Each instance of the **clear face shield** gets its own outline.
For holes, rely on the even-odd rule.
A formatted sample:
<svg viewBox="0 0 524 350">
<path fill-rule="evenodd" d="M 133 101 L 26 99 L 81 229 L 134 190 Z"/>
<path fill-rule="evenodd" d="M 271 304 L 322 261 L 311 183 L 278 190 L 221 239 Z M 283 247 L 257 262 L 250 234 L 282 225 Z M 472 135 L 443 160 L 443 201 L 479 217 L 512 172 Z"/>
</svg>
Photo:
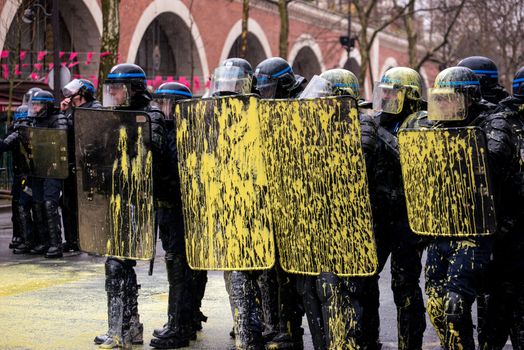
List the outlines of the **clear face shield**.
<svg viewBox="0 0 524 350">
<path fill-rule="evenodd" d="M 402 110 L 405 97 L 405 89 L 400 86 L 390 85 L 380 82 L 375 82 L 373 94 L 373 109 L 376 111 L 383 112 L 391 114 L 399 114 Z"/>
<path fill-rule="evenodd" d="M 74 97 L 74 95 L 78 94 L 79 90 L 83 87 L 83 83 L 79 80 L 75 79 L 73 80 L 67 84 L 62 89 L 63 96 L 66 98 L 70 98 Z"/>
<path fill-rule="evenodd" d="M 275 98 L 277 90 L 278 84 L 278 79 L 272 79 L 268 76 L 264 74 L 261 74 L 257 76 L 257 80 L 256 88 L 260 94 L 261 98 L 266 99 L 270 99 Z"/>
<path fill-rule="evenodd" d="M 158 108 L 162 111 L 164 115 L 166 120 L 172 120 L 174 111 L 175 101 L 173 98 L 161 97 L 160 96 L 154 98 L 154 102 L 157 104 Z"/>
<path fill-rule="evenodd" d="M 223 66 L 216 68 L 212 77 L 210 92 L 212 96 L 229 95 L 242 95 L 249 94 L 251 91 L 252 78 L 239 67 L 233 66 Z"/>
<path fill-rule="evenodd" d="M 458 93 L 452 88 L 430 88 L 428 91 L 428 119 L 434 121 L 460 121 L 466 119 L 467 113 L 464 94 Z"/>
<path fill-rule="evenodd" d="M 309 99 L 325 97 L 334 95 L 333 91 L 333 87 L 332 83 L 325 79 L 315 74 L 302 93 L 300 94 L 299 99 Z"/>
<path fill-rule="evenodd" d="M 105 83 L 103 87 L 103 106 L 108 108 L 115 107 L 125 107 L 130 105 L 130 96 L 131 94 L 130 85 L 123 83 Z"/>
</svg>

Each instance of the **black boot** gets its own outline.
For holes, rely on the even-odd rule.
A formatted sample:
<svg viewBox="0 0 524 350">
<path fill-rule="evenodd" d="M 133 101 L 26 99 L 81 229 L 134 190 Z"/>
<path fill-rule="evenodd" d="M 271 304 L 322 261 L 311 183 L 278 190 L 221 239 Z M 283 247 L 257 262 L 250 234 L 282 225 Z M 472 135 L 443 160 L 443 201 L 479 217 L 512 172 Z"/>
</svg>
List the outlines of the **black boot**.
<svg viewBox="0 0 524 350">
<path fill-rule="evenodd" d="M 34 225 L 36 235 L 36 239 L 38 242 L 30 251 L 31 254 L 45 254 L 49 247 L 49 237 L 48 226 L 46 218 L 45 207 L 42 203 L 33 202 L 33 207 L 32 209 L 33 213 Z"/>
<path fill-rule="evenodd" d="M 193 306 L 192 315 L 193 313 L 193 327 L 196 332 L 202 330 L 202 322 L 207 322 L 207 318 L 200 310 L 203 297 L 204 297 L 206 285 L 207 285 L 207 271 L 198 271 L 194 270 L 192 273 L 191 293 Z"/>
<path fill-rule="evenodd" d="M 168 253 L 165 260 L 169 284 L 168 321 L 164 328 L 155 330 L 153 334 L 156 338 L 151 340 L 150 346 L 161 349 L 179 348 L 188 346 L 190 339 L 196 337 L 196 333 L 193 329 L 192 324 L 192 303 L 190 290 L 191 284 L 191 272 L 183 255 Z"/>
<path fill-rule="evenodd" d="M 33 245 L 33 241 L 32 232 L 30 226 L 30 214 L 23 205 L 19 205 L 16 209 L 18 212 L 20 231 L 24 242 L 14 249 L 13 254 L 25 254 L 29 253 Z"/>
<path fill-rule="evenodd" d="M 60 221 L 60 216 L 58 210 L 58 203 L 51 201 L 45 201 L 45 207 L 47 223 L 50 240 L 50 246 L 48 250 L 45 255 L 46 258 L 59 258 L 63 256 L 62 249 L 62 235 Z"/>
</svg>

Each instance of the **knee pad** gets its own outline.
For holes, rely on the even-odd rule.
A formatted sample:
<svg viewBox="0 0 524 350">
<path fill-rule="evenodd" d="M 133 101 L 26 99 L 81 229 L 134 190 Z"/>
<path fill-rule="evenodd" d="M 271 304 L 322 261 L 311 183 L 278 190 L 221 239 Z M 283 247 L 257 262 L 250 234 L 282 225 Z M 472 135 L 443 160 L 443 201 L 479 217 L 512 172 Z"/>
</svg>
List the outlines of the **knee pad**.
<svg viewBox="0 0 524 350">
<path fill-rule="evenodd" d="M 124 291 L 124 287 L 126 275 L 126 270 L 122 262 L 115 259 L 108 259 L 105 264 L 105 273 L 106 277 L 105 288 L 107 292 L 119 293 Z"/>
</svg>

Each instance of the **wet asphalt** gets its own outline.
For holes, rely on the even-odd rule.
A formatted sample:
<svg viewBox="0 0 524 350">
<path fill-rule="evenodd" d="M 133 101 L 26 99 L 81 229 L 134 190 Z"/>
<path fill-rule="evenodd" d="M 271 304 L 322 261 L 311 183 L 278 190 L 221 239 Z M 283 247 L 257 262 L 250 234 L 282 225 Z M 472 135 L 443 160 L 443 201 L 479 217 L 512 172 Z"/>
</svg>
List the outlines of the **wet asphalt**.
<svg viewBox="0 0 524 350">
<path fill-rule="evenodd" d="M 23 349 L 54 350 L 68 349 L 89 350 L 98 348 L 92 341 L 95 335 L 107 330 L 106 297 L 104 286 L 104 258 L 81 253 L 71 253 L 59 260 L 49 260 L 39 256 L 25 255 L 15 255 L 7 248 L 12 234 L 10 212 L 1 212 L 0 217 L 0 349 L 19 350 Z M 136 269 L 140 285 L 139 311 L 144 327 L 144 345 L 132 349 L 152 349 L 149 345 L 153 330 L 163 325 L 166 320 L 168 286 L 162 248 L 158 241 L 156 261 L 153 276 L 148 276 L 149 262 L 139 262 Z M 232 325 L 232 320 L 222 272 L 210 272 L 202 309 L 208 320 L 198 338 L 186 349 L 229 349 L 234 344 L 229 335 Z M 390 287 L 389 262 L 380 278 L 381 298 L 381 339 L 384 345 L 383 349 L 397 349 L 396 322 L 396 312 Z M 424 349 L 438 349 L 438 339 L 428 319 L 424 340 Z M 304 317 L 305 339 L 305 350 L 313 349 L 307 323 Z"/>
</svg>

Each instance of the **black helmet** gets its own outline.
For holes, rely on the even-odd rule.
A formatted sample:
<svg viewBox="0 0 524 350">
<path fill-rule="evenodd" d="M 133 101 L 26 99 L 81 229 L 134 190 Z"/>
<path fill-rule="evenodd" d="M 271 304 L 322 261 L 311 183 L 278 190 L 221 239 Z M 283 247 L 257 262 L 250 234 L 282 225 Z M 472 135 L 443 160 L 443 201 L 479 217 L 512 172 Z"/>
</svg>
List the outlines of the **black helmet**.
<svg viewBox="0 0 524 350">
<path fill-rule="evenodd" d="M 523 65 L 516 73 L 513 80 L 512 84 L 512 88 L 513 94 L 515 97 L 524 98 L 524 67 Z"/>
<path fill-rule="evenodd" d="M 32 87 L 34 88 L 31 88 L 25 93 L 23 98 L 22 105 L 27 105 L 29 102 L 31 98 L 37 91 L 41 91 L 43 89 L 36 87 Z"/>
<path fill-rule="evenodd" d="M 274 57 L 263 60 L 256 68 L 254 75 L 256 79 L 256 87 L 262 98 L 284 98 L 289 97 L 291 91 L 297 88 L 297 80 L 291 66 L 287 61 L 280 57 Z"/>
<path fill-rule="evenodd" d="M 247 60 L 240 58 L 231 58 L 224 60 L 220 66 L 216 68 L 212 76 L 210 94 L 213 96 L 242 95 L 249 94 L 252 90 L 253 69 L 251 65 Z"/>
<path fill-rule="evenodd" d="M 153 95 L 154 101 L 162 111 L 167 119 L 172 119 L 173 109 L 175 104 L 174 102 L 179 100 L 192 98 L 192 94 L 190 90 L 186 85 L 176 82 L 166 82 L 159 86 Z"/>
<path fill-rule="evenodd" d="M 432 120 L 465 120 L 468 116 L 469 107 L 481 100 L 480 83 L 474 72 L 467 67 L 457 67 L 448 68 L 439 73 L 435 79 L 434 88 L 428 90 L 428 118 Z"/>
<path fill-rule="evenodd" d="M 480 82 L 481 90 L 488 90 L 494 86 L 498 85 L 498 69 L 495 63 L 490 59 L 486 57 L 482 56 L 472 56 L 463 59 L 456 65 L 460 67 L 465 67 L 471 69 L 475 74 Z"/>
<path fill-rule="evenodd" d="M 54 108 L 55 99 L 52 93 L 44 90 L 40 90 L 35 92 L 30 99 L 28 105 L 28 117 L 45 117 L 55 112 L 55 106 Z"/>
<path fill-rule="evenodd" d="M 113 67 L 105 80 L 104 85 L 103 105 L 106 107 L 122 107 L 133 106 L 135 105 L 134 101 L 146 95 L 150 96 L 146 90 L 146 76 L 144 70 L 137 65 L 126 63 L 124 64 L 119 64 Z"/>
<path fill-rule="evenodd" d="M 70 98 L 79 95 L 89 102 L 95 99 L 96 90 L 93 83 L 86 79 L 74 79 L 62 88 L 62 92 L 65 98 Z"/>
</svg>

